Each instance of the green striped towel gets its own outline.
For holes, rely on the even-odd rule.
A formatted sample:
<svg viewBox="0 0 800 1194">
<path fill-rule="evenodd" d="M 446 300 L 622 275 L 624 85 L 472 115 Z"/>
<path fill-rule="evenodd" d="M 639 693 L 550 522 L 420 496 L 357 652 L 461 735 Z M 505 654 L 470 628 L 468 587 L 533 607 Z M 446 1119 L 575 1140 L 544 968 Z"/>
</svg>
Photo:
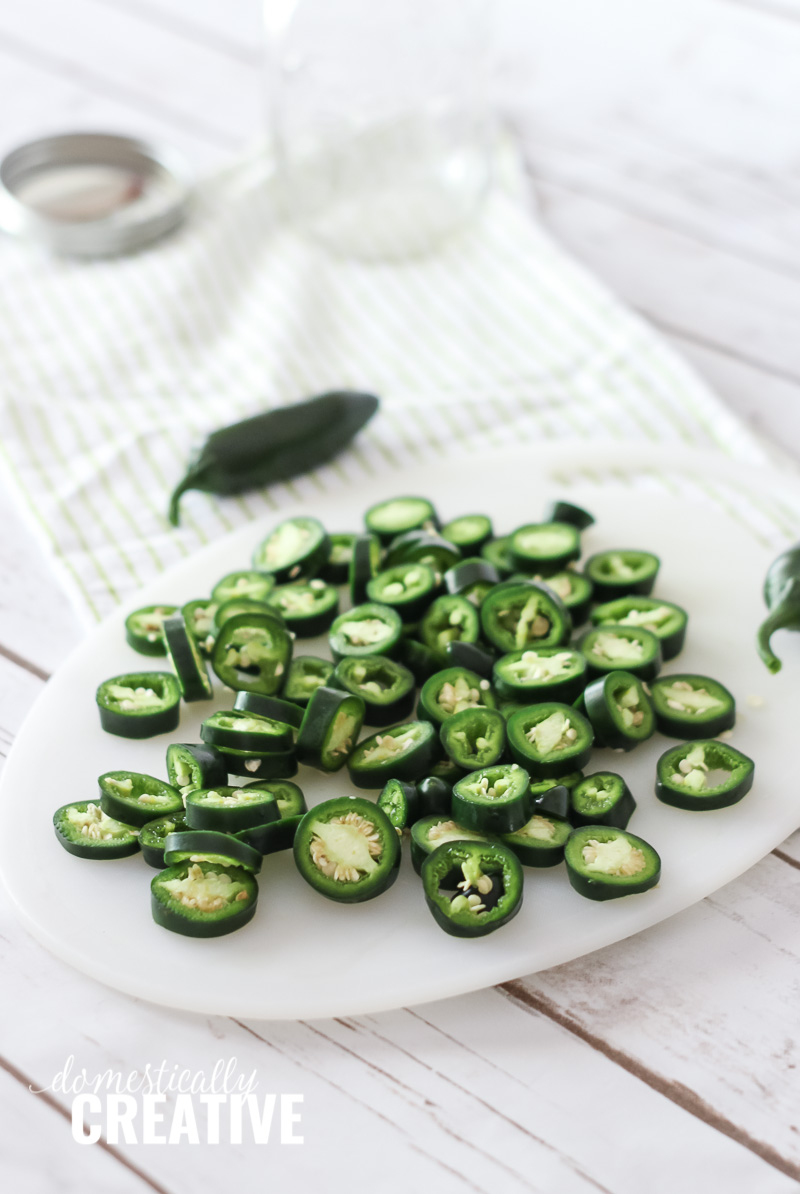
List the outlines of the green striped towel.
<svg viewBox="0 0 800 1194">
<path fill-rule="evenodd" d="M 0 252 L 0 440 L 5 477 L 84 619 L 98 620 L 145 581 L 219 535 L 300 496 L 311 496 L 405 463 L 551 437 L 605 437 L 711 447 L 759 464 L 765 451 L 667 346 L 561 250 L 530 215 L 513 153 L 501 161 L 497 185 L 474 223 L 432 256 L 402 263 L 369 264 L 330 258 L 276 222 L 266 161 L 251 157 L 203 187 L 186 228 L 170 239 L 128 258 L 84 263 L 54 260 L 29 247 L 6 241 Z M 168 494 L 183 471 L 190 449 L 219 425 L 323 390 L 342 386 L 376 391 L 384 399 L 381 414 L 338 461 L 292 483 L 228 500 L 190 493 L 183 499 L 184 525 L 176 531 L 165 520 Z M 779 543 L 784 534 L 768 516 L 764 525 Z"/>
</svg>

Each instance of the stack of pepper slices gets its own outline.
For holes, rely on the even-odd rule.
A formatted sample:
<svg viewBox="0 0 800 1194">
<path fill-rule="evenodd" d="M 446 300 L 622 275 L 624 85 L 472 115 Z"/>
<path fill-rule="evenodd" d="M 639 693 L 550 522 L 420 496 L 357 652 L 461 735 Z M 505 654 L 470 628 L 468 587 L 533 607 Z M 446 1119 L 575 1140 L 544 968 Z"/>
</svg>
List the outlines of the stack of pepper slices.
<svg viewBox="0 0 800 1194">
<path fill-rule="evenodd" d="M 198 938 L 231 932 L 253 917 L 263 856 L 292 848 L 299 875 L 320 894 L 343 904 L 371 899 L 386 891 L 396 878 L 405 836 L 430 910 L 440 926 L 457 937 L 485 936 L 512 918 L 522 905 L 524 867 L 551 867 L 565 860 L 569 882 L 582 896 L 599 901 L 644 892 L 660 880 L 660 859 L 652 845 L 626 831 L 636 803 L 622 775 L 607 770 L 584 776 L 595 745 L 629 752 L 657 731 L 681 741 L 658 759 L 655 793 L 664 802 L 688 810 L 721 808 L 742 799 L 753 783 L 753 762 L 719 738 L 735 723 L 734 698 L 722 684 L 707 676 L 660 670 L 682 650 L 688 618 L 682 607 L 652 596 L 660 561 L 647 551 L 620 549 L 596 553 L 578 571 L 581 532 L 594 521 L 587 510 L 556 501 L 542 519 L 496 539 L 488 516 L 464 515 L 442 526 L 428 499 L 402 496 L 368 509 L 365 533 L 329 534 L 314 517 L 282 521 L 256 549 L 251 569 L 222 577 L 208 599 L 136 610 L 126 621 L 127 640 L 143 656 L 166 656 L 173 668 L 115 676 L 100 685 L 96 697 L 103 729 L 126 738 L 144 738 L 176 730 L 181 702 L 212 698 L 207 662 L 233 698 L 232 709 L 214 712 L 202 724 L 200 744 L 171 743 L 166 752 L 167 781 L 124 770 L 99 776 L 99 800 L 60 807 L 53 818 L 60 843 L 79 858 L 117 858 L 139 851 L 159 871 L 151 885 L 153 918 L 163 927 Z M 331 774 L 347 766 L 353 787 L 378 794 L 376 800 L 352 794 L 308 808 L 296 777 L 299 763 Z M 327 632 L 332 659 L 295 653 L 296 640 Z M 349 591 L 350 608 L 340 613 L 340 587 Z"/>
</svg>

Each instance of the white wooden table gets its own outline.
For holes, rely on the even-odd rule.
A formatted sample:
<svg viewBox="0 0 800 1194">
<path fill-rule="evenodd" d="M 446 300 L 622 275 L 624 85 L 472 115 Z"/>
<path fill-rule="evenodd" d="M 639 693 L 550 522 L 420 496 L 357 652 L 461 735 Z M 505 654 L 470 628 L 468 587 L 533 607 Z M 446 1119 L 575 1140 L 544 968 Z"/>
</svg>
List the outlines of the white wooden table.
<svg viewBox="0 0 800 1194">
<path fill-rule="evenodd" d="M 51 958 L 20 928 L 1 897 L 0 1177 L 15 1194 L 229 1189 L 506 1191 L 765 1192 L 797 1190 L 800 1168 L 796 1026 L 800 972 L 800 833 L 703 904 L 635 938 L 552 971 L 444 1003 L 357 1019 L 279 1025 L 188 1016 L 137 1002 L 95 984 Z M 571 250 L 658 327 L 750 424 L 800 462 L 800 0 L 541 0 L 500 0 L 497 101 L 521 134 L 542 219 Z M 220 165 L 262 128 L 259 5 L 253 0 L 28 0 L 0 7 L 0 95 L 3 149 L 30 135 L 74 127 L 110 128 L 165 139 L 183 150 L 200 171 Z M 69 1096 L 27 1092 L 48 1085 L 70 1055 L 91 1074 L 161 1063 L 209 1071 L 219 1057 L 258 1072 L 262 1090 L 303 1093 L 302 1144 L 78 1146 L 69 1134 Z M 43 683 L 79 638 L 79 627 L 5 496 L 0 493 L 0 753 L 5 751 Z"/>
</svg>

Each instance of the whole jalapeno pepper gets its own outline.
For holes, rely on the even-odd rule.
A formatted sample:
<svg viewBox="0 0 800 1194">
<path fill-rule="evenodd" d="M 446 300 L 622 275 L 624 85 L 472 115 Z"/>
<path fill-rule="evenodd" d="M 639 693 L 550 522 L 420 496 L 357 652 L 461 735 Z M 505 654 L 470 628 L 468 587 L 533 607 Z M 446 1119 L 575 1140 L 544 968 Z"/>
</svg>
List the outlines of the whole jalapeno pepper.
<svg viewBox="0 0 800 1194">
<path fill-rule="evenodd" d="M 757 646 L 761 659 L 773 674 L 780 671 L 782 664 L 771 648 L 771 636 L 776 629 L 800 630 L 800 543 L 784 551 L 770 566 L 765 579 L 763 594 L 769 613 L 757 632 Z"/>
</svg>

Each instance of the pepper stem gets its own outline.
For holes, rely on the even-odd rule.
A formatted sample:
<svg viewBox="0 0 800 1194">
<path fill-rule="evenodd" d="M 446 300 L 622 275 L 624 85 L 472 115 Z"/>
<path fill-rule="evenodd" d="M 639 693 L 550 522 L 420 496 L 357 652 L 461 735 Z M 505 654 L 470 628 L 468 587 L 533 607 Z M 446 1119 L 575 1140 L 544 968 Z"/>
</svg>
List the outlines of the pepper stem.
<svg viewBox="0 0 800 1194">
<path fill-rule="evenodd" d="M 756 643 L 760 657 L 771 673 L 776 674 L 781 670 L 782 662 L 772 651 L 770 642 L 772 634 L 779 629 L 797 626 L 800 609 L 800 582 L 796 579 L 792 579 L 779 594 L 777 602 L 762 623 L 757 632 Z"/>
<path fill-rule="evenodd" d="M 172 526 L 178 527 L 180 524 L 180 514 L 179 509 L 180 499 L 184 492 L 192 488 L 192 474 L 188 473 L 175 488 L 170 496 L 168 512 L 168 519 Z"/>
</svg>

